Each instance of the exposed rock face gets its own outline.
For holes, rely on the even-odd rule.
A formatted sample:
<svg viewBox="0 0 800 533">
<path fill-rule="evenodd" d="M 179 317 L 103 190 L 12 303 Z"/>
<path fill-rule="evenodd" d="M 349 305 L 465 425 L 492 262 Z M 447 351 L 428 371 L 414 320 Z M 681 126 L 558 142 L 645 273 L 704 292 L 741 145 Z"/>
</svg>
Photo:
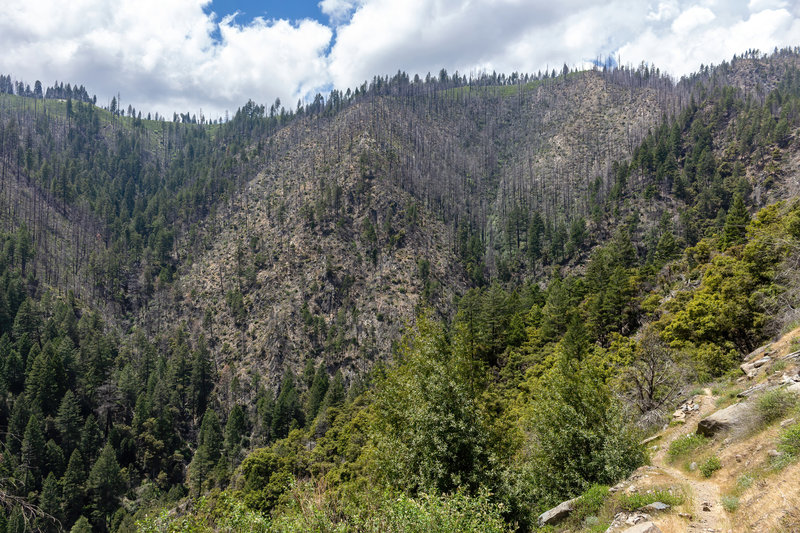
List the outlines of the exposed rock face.
<svg viewBox="0 0 800 533">
<path fill-rule="evenodd" d="M 771 361 L 771 357 L 765 356 L 752 362 L 746 363 L 740 365 L 741 370 L 746 374 L 748 378 L 752 378 L 756 376 L 759 368 L 760 368 L 770 361 Z"/>
<path fill-rule="evenodd" d="M 539 527 L 543 527 L 547 525 L 553 525 L 558 523 L 567 517 L 574 509 L 574 505 L 578 498 L 563 502 L 557 506 L 541 514 L 538 519 Z"/>
<path fill-rule="evenodd" d="M 748 403 L 741 402 L 716 412 L 702 420 L 698 424 L 697 433 L 707 437 L 711 437 L 722 431 L 726 431 L 738 427 L 743 426 L 750 418 L 752 408 Z"/>
</svg>

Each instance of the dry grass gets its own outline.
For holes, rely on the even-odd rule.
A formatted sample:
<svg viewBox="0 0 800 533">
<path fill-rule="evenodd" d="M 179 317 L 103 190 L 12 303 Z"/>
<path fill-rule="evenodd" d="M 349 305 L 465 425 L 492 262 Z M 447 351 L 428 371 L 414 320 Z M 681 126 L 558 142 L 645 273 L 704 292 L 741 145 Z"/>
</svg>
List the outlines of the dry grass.
<svg viewBox="0 0 800 533">
<path fill-rule="evenodd" d="M 681 517 L 676 514 L 670 514 L 656 520 L 655 523 L 663 533 L 684 533 L 688 530 L 689 524 L 689 519 Z"/>
</svg>

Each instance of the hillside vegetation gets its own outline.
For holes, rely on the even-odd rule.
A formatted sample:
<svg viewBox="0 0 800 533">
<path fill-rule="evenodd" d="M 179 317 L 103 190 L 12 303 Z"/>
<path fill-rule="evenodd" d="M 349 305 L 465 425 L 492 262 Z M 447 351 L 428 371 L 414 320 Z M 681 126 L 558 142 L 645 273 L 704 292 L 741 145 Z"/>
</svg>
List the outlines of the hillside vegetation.
<svg viewBox="0 0 800 533">
<path fill-rule="evenodd" d="M 651 68 L 465 78 L 443 72 L 425 81 L 399 73 L 291 110 L 247 102 L 228 123 L 214 124 L 176 113 L 173 121 L 143 119 L 135 110 L 101 109 L 84 99 L 0 93 L 1 252 L 0 317 L 0 426 L 5 431 L 0 494 L 6 531 L 240 531 L 526 531 L 536 529 L 538 513 L 568 498 L 615 484 L 649 460 L 640 440 L 661 426 L 698 383 L 729 384 L 746 354 L 797 323 L 800 212 L 796 199 L 800 86 L 797 49 L 750 54 L 675 82 Z"/>
</svg>

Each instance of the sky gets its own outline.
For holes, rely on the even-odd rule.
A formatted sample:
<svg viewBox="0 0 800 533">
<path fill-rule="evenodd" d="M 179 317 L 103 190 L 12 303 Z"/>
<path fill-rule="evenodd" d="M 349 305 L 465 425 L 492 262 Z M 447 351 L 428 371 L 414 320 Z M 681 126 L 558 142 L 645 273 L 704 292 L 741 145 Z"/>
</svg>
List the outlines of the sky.
<svg viewBox="0 0 800 533">
<path fill-rule="evenodd" d="M 267 105 L 279 98 L 288 109 L 334 87 L 345 91 L 379 75 L 436 73 L 442 68 L 463 74 L 486 72 L 532 72 L 564 66 L 581 67 L 608 56 L 618 58 L 623 65 L 652 64 L 676 77 L 695 71 L 702 64 L 716 64 L 751 49 L 771 52 L 775 47 L 800 46 L 800 1 L 794 0 L 429 0 L 69 0 L 4 0 L 0 5 L 0 72 L 32 84 L 37 78 L 46 86 L 58 81 L 82 84 L 104 105 L 118 93 L 123 105 L 171 116 L 174 111 L 206 115 L 209 120 L 233 112 L 250 99 Z"/>
</svg>

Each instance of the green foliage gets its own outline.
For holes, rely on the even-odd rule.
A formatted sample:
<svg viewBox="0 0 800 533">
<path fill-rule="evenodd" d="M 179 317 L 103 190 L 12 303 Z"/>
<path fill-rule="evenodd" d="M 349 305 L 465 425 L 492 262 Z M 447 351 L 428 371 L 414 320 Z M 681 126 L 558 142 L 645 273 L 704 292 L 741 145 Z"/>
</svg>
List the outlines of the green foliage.
<svg viewBox="0 0 800 533">
<path fill-rule="evenodd" d="M 306 410 L 306 419 L 310 421 L 315 418 L 321 407 L 325 398 L 329 385 L 329 381 L 327 371 L 322 363 L 316 369 L 309 392 L 307 409 Z"/>
<path fill-rule="evenodd" d="M 244 484 L 241 490 L 243 496 L 242 500 L 248 508 L 268 514 L 275 506 L 283 494 L 290 489 L 294 482 L 294 478 L 290 470 L 290 463 L 276 454 L 272 449 L 262 448 L 254 451 L 242 462 L 241 469 L 244 480 Z"/>
<path fill-rule="evenodd" d="M 744 243 L 745 239 L 747 225 L 750 221 L 750 217 L 743 202 L 741 195 L 737 194 L 734 198 L 733 204 L 728 212 L 723 230 L 723 246 L 727 246 Z"/>
<path fill-rule="evenodd" d="M 714 472 L 722 468 L 721 462 L 719 458 L 715 455 L 710 457 L 699 466 L 699 469 L 703 477 L 708 478 L 712 476 Z"/>
<path fill-rule="evenodd" d="M 800 423 L 796 423 L 785 430 L 780 437 L 780 450 L 784 452 L 787 455 L 794 457 L 800 456 Z"/>
<path fill-rule="evenodd" d="M 731 495 L 724 495 L 721 500 L 723 508 L 728 512 L 732 513 L 738 510 L 740 502 L 738 497 Z"/>
<path fill-rule="evenodd" d="M 447 342 L 441 326 L 422 316 L 417 323 L 418 332 L 413 339 L 407 339 L 399 358 L 399 363 L 377 386 L 374 404 L 375 422 L 372 439 L 378 472 L 390 484 L 414 494 L 420 491 L 450 492 L 460 488 L 475 490 L 482 485 L 492 487 L 498 473 L 494 466 L 497 452 L 490 437 L 489 423 L 477 397 L 477 390 L 471 361 Z"/>
<path fill-rule="evenodd" d="M 674 462 L 680 459 L 685 458 L 694 453 L 701 447 L 708 443 L 710 441 L 705 437 L 696 433 L 691 433 L 676 439 L 670 443 L 668 451 L 668 458 L 670 462 Z"/>
<path fill-rule="evenodd" d="M 768 424 L 784 416 L 797 402 L 795 395 L 783 389 L 775 389 L 766 392 L 759 397 L 756 406 L 760 417 L 764 423 Z"/>
<path fill-rule="evenodd" d="M 284 374 L 279 393 L 275 401 L 271 423 L 272 423 L 271 434 L 273 438 L 278 439 L 286 437 L 291 429 L 302 426 L 304 422 L 304 418 L 297 389 L 295 383 L 295 378 L 290 369 L 287 368 Z"/>
<path fill-rule="evenodd" d="M 241 405 L 237 404 L 232 408 L 227 421 L 224 432 L 224 447 L 227 455 L 233 462 L 238 462 L 236 459 L 242 448 L 246 444 L 245 440 L 248 433 L 247 422 L 244 410 Z"/>
<path fill-rule="evenodd" d="M 680 505 L 686 501 L 686 497 L 683 493 L 672 489 L 653 489 L 646 492 L 629 494 L 623 493 L 618 493 L 614 495 L 614 502 L 617 507 L 623 510 L 630 512 L 637 510 L 645 506 L 655 502 L 661 502 L 671 506 L 675 506 Z"/>
<path fill-rule="evenodd" d="M 586 490 L 593 484 L 612 484 L 645 462 L 644 452 L 639 445 L 637 436 L 627 424 L 621 407 L 615 400 L 594 364 L 585 364 L 578 358 L 570 358 L 564 353 L 551 371 L 539 384 L 540 390 L 529 408 L 529 430 L 532 434 L 529 452 L 529 476 L 536 499 L 549 505 Z"/>
<path fill-rule="evenodd" d="M 106 524 L 117 507 L 118 501 L 125 488 L 125 481 L 122 475 L 113 447 L 108 442 L 103 448 L 91 469 L 86 483 L 92 504 L 93 512 L 93 522 L 101 524 Z"/>
<path fill-rule="evenodd" d="M 203 490 L 213 479 L 212 472 L 222 456 L 224 442 L 221 427 L 216 412 L 212 409 L 206 409 L 198 436 L 198 447 L 189 465 L 188 482 L 193 495 L 200 495 Z"/>
<path fill-rule="evenodd" d="M 596 516 L 600 511 L 609 495 L 609 486 L 594 484 L 576 500 L 573 513 L 575 519 L 582 520 L 587 517 L 592 516 Z"/>
</svg>

